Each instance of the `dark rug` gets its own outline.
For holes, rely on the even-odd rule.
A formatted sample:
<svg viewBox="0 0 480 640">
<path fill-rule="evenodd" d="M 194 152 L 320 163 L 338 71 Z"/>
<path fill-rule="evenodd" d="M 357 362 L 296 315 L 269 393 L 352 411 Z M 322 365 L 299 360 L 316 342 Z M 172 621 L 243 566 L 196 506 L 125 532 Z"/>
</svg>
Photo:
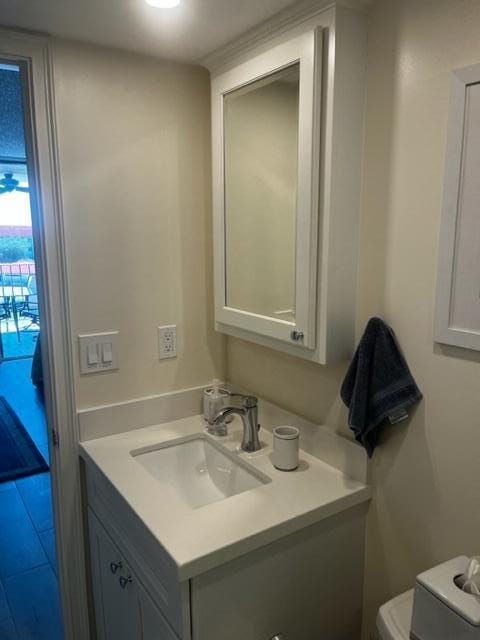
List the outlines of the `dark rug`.
<svg viewBox="0 0 480 640">
<path fill-rule="evenodd" d="M 5 398 L 0 395 L 0 482 L 16 479 L 46 471 L 49 467 L 20 420 Z"/>
</svg>

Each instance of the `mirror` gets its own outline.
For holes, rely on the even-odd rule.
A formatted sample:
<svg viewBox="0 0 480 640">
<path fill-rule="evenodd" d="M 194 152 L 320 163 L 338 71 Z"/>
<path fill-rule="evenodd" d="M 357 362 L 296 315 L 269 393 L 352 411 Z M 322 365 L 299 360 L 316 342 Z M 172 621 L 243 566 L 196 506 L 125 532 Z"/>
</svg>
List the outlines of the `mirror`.
<svg viewBox="0 0 480 640">
<path fill-rule="evenodd" d="M 226 305 L 231 308 L 294 323 L 296 300 L 296 243 L 300 66 L 299 62 L 223 95 L 224 132 L 225 268 Z"/>
<path fill-rule="evenodd" d="M 321 61 L 322 33 L 316 30 L 299 34 L 212 78 L 212 133 L 215 297 L 215 320 L 217 329 L 246 337 L 259 336 L 306 350 L 316 349 L 318 219 L 322 66 Z"/>
</svg>

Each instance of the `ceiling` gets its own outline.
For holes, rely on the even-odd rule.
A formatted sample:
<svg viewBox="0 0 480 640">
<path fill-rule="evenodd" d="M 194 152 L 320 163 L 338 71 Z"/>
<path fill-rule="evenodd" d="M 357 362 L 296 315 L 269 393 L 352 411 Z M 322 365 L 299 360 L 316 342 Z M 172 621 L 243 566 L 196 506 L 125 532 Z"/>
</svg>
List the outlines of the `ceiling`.
<svg viewBox="0 0 480 640">
<path fill-rule="evenodd" d="M 1 25 L 40 31 L 63 37 L 126 49 L 147 54 L 188 62 L 197 62 L 220 47 L 289 6 L 299 4 L 303 0 L 183 0 L 179 8 L 168 10 L 156 9 L 146 4 L 144 0 L 1 0 Z"/>
</svg>

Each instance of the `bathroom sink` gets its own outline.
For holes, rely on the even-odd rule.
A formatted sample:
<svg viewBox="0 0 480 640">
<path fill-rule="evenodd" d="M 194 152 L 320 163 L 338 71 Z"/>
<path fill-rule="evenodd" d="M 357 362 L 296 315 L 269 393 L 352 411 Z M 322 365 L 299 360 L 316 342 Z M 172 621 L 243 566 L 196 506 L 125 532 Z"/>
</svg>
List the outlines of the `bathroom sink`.
<svg viewBox="0 0 480 640">
<path fill-rule="evenodd" d="M 263 485 L 272 480 L 204 435 L 199 434 L 136 450 L 130 452 L 134 459 L 160 483 L 171 487 L 189 507 L 198 508 L 236 495 Z"/>
</svg>

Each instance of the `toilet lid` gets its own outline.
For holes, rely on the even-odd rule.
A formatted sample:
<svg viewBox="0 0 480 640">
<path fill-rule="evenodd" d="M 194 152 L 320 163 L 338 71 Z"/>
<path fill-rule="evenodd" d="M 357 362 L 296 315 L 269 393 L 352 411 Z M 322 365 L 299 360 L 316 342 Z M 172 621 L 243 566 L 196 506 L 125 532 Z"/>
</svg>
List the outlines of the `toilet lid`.
<svg viewBox="0 0 480 640">
<path fill-rule="evenodd" d="M 409 640 L 413 606 L 414 589 L 400 595 L 381 606 L 378 613 L 377 620 L 377 625 L 381 640 Z"/>
</svg>

